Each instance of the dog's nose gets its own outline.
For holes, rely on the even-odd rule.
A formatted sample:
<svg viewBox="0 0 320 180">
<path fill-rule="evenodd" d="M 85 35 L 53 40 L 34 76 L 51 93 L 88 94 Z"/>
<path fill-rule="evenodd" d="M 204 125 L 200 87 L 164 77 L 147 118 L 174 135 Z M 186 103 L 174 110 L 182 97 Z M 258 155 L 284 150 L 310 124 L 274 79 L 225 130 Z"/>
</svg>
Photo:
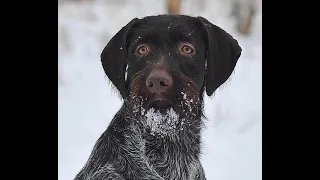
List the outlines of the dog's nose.
<svg viewBox="0 0 320 180">
<path fill-rule="evenodd" d="M 146 82 L 146 86 L 151 93 L 161 94 L 161 93 L 165 92 L 169 88 L 172 86 L 172 78 L 166 71 L 162 70 L 153 70 L 149 75 L 147 78 Z"/>
</svg>

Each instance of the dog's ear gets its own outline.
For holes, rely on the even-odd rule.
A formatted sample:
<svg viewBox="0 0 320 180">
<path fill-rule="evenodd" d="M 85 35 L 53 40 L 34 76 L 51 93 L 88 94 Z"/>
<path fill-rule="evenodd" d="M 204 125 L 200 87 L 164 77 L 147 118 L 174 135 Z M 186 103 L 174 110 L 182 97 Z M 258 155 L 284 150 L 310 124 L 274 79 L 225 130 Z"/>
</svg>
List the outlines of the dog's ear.
<svg viewBox="0 0 320 180">
<path fill-rule="evenodd" d="M 135 18 L 132 20 L 118 32 L 111 39 L 108 43 L 104 48 L 101 54 L 101 60 L 103 68 L 106 74 L 110 80 L 113 84 L 119 91 L 122 97 L 125 98 L 127 93 L 127 91 L 125 85 L 125 74 L 127 63 L 127 36 L 130 31 L 131 28 L 137 23 L 138 19 L 139 18 Z"/>
<path fill-rule="evenodd" d="M 207 43 L 206 41 L 207 51 L 207 63 L 206 86 L 206 92 L 208 96 L 212 95 L 214 91 L 228 79 L 233 71 L 239 58 L 241 54 L 242 50 L 237 41 L 229 34 L 225 31 L 219 27 L 211 23 L 206 19 L 202 17 L 197 17 L 205 28 L 206 30 L 206 35 Z"/>
</svg>

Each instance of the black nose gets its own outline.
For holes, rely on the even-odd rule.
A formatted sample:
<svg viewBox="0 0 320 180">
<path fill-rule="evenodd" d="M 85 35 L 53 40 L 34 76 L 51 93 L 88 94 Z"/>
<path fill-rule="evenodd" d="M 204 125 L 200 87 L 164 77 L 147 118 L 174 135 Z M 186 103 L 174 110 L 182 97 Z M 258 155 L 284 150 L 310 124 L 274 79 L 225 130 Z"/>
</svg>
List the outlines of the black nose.
<svg viewBox="0 0 320 180">
<path fill-rule="evenodd" d="M 152 70 L 148 77 L 146 81 L 146 86 L 151 93 L 161 94 L 162 93 L 166 91 L 172 86 L 172 78 L 165 70 L 161 70 L 157 69 L 156 70 Z"/>
</svg>

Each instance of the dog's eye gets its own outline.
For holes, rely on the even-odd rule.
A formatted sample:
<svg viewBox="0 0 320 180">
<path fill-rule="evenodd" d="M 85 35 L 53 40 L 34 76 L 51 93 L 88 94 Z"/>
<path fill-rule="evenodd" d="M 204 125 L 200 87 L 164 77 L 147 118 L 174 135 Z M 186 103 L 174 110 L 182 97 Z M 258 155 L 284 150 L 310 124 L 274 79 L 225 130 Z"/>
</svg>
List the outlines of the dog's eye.
<svg viewBox="0 0 320 180">
<path fill-rule="evenodd" d="M 190 44 L 182 44 L 180 47 L 180 52 L 183 54 L 189 55 L 193 55 L 195 52 L 195 51 L 194 47 Z"/>
<path fill-rule="evenodd" d="M 136 52 L 140 55 L 144 55 L 148 54 L 149 50 L 148 46 L 144 45 L 140 45 L 136 48 Z"/>
</svg>

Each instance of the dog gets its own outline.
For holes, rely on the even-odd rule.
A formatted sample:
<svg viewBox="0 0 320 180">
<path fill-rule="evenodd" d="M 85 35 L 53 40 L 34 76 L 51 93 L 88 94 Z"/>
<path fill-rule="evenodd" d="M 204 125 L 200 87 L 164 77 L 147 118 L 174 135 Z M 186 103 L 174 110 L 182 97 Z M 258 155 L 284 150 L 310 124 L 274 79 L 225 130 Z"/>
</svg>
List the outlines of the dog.
<svg viewBox="0 0 320 180">
<path fill-rule="evenodd" d="M 221 28 L 213 24 L 203 17 L 194 17 L 186 15 L 163 14 L 139 18 L 134 18 L 112 37 L 101 53 L 102 66 L 108 78 L 120 94 L 123 100 L 123 104 L 110 123 L 106 130 L 97 141 L 86 164 L 76 176 L 74 180 L 206 180 L 205 173 L 199 159 L 201 152 L 201 131 L 204 125 L 203 100 L 205 92 L 209 97 L 230 77 L 242 52 L 237 40 Z"/>
</svg>

